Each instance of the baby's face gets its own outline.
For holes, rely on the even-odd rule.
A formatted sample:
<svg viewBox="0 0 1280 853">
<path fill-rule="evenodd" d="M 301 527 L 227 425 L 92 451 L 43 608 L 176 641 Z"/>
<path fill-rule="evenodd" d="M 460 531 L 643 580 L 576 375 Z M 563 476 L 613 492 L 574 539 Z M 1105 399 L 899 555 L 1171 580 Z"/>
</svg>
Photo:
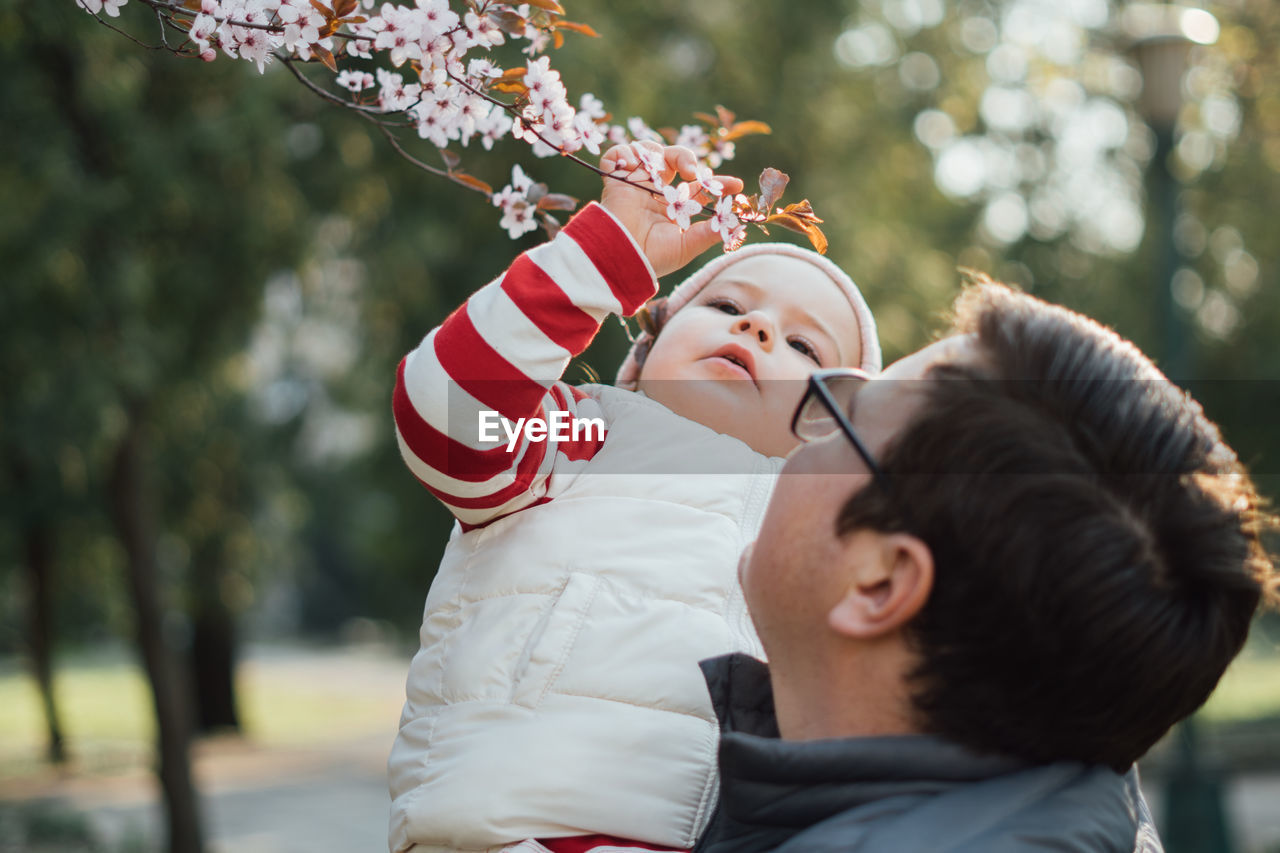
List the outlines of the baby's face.
<svg viewBox="0 0 1280 853">
<path fill-rule="evenodd" d="M 858 365 L 862 357 L 858 320 L 844 293 L 821 269 L 798 258 L 781 255 L 757 255 L 729 265 L 668 321 L 647 355 L 637 387 L 681 415 L 744 441 L 758 452 L 774 456 L 786 455 L 798 442 L 790 432 L 790 420 L 804 392 L 808 375 L 817 368 Z"/>
</svg>

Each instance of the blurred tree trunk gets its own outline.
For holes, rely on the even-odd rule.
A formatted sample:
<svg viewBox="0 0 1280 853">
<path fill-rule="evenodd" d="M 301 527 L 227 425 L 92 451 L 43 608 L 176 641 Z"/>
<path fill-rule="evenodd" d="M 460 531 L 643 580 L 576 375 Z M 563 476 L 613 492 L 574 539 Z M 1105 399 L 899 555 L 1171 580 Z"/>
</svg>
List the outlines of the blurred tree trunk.
<svg viewBox="0 0 1280 853">
<path fill-rule="evenodd" d="M 65 747 L 53 688 L 52 669 L 52 605 L 53 545 L 51 531 L 47 523 L 42 519 L 27 523 L 23 532 L 30 591 L 30 607 L 28 639 L 34 672 L 39 689 L 48 733 L 47 757 L 51 763 L 60 765 L 66 762 Z"/>
<path fill-rule="evenodd" d="M 194 609 L 191 657 L 194 680 L 198 730 L 202 733 L 224 730 L 239 730 L 234 678 L 236 639 L 234 616 L 224 599 L 223 590 L 225 574 L 220 547 L 206 546 L 197 550 L 193 558 Z"/>
<path fill-rule="evenodd" d="M 42 508 L 37 507 L 32 515 L 22 520 L 22 535 L 30 608 L 27 629 L 27 639 L 33 670 L 40 694 L 48 734 L 47 757 L 50 763 L 61 765 L 66 761 L 65 745 L 54 693 L 52 676 L 54 547 L 52 527 Z M 30 495 L 33 485 L 29 465 L 20 456 L 13 456 L 11 468 L 17 493 Z"/>
<path fill-rule="evenodd" d="M 113 519 L 127 558 L 130 589 L 136 612 L 138 643 L 151 685 L 158 732 L 158 772 L 167 811 L 170 853 L 200 853 L 203 849 L 197 798 L 190 769 L 191 713 L 181 671 L 165 642 L 155 542 L 146 485 L 146 449 L 144 405 L 137 401 L 128 402 L 126 426 L 113 460 L 108 489 Z"/>
</svg>

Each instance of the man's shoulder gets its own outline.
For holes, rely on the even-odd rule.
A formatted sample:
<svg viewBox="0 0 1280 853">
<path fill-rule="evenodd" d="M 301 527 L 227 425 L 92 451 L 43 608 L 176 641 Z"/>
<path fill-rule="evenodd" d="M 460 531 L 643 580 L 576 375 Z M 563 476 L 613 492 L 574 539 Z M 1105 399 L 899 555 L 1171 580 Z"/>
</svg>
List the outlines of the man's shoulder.
<svg viewBox="0 0 1280 853">
<path fill-rule="evenodd" d="M 1135 794 L 1122 777 L 1104 768 L 1065 763 L 1032 767 L 1001 776 L 953 785 L 944 790 L 916 796 L 906 794 L 876 803 L 860 803 L 796 835 L 778 849 L 778 853 L 817 853 L 856 850 L 860 853 L 889 853 L 908 849 L 944 853 L 1021 853 L 1043 849 L 1065 853 L 1162 853 L 1153 826 L 1144 836 Z"/>
</svg>

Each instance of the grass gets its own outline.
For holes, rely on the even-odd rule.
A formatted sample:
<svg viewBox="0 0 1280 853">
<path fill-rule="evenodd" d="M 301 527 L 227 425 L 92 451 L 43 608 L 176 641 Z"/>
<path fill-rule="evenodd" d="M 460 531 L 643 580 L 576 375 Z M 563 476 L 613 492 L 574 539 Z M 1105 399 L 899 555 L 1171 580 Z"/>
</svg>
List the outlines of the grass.
<svg viewBox="0 0 1280 853">
<path fill-rule="evenodd" d="M 1265 718 L 1280 718 L 1280 645 L 1256 626 L 1250 643 L 1228 669 L 1201 714 L 1204 719 L 1217 722 L 1229 722 Z"/>
<path fill-rule="evenodd" d="M 403 696 L 404 662 L 385 657 L 367 659 L 347 651 L 330 656 L 312 653 L 296 658 L 286 655 L 251 659 L 238 668 L 237 687 L 240 716 L 245 737 L 265 746 L 317 746 L 381 734 L 390 739 L 394 733 Z M 90 657 L 76 656 L 60 661 L 55 675 L 55 689 L 66 742 L 80 770 L 109 771 L 148 765 L 154 740 L 154 719 L 149 688 L 140 667 L 123 652 Z M 36 685 L 19 660 L 0 660 L 0 778 L 24 774 L 41 763 L 46 736 L 44 718 Z"/>
<path fill-rule="evenodd" d="M 336 650 L 330 653 L 266 655 L 249 659 L 238 670 L 239 708 L 245 736 L 262 746 L 317 747 L 361 737 L 392 736 L 398 719 L 406 660 Z M 83 772 L 108 772 L 150 765 L 154 733 L 150 692 L 141 670 L 127 654 L 119 652 L 61 660 L 56 677 L 56 690 L 68 747 Z M 1280 716 L 1280 644 L 1265 636 L 1254 641 L 1231 666 L 1201 716 L 1212 723 Z M 45 735 L 43 716 L 36 687 L 19 660 L 0 660 L 0 778 L 24 775 L 42 766 Z"/>
</svg>

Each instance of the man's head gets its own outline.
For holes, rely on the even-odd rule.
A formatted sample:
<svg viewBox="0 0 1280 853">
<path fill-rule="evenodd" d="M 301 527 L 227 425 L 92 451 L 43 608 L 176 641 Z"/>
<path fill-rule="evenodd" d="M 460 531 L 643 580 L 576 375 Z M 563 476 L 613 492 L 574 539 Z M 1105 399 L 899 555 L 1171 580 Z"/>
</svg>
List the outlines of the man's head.
<svg viewBox="0 0 1280 853">
<path fill-rule="evenodd" d="M 887 476 L 875 483 L 845 437 L 836 433 L 793 454 L 742 576 L 750 606 L 783 692 L 790 686 L 837 684 L 847 672 L 878 683 L 878 703 L 853 699 L 862 721 L 838 721 L 839 707 L 824 708 L 825 723 L 797 726 L 780 712 L 785 731 L 854 730 L 879 713 L 867 730 L 914 730 L 938 733 L 980 750 L 1009 753 L 1036 761 L 1073 759 L 1127 767 L 1177 721 L 1203 703 L 1243 643 L 1259 600 L 1275 596 L 1277 578 L 1258 538 L 1268 517 L 1241 466 L 1197 405 L 1164 378 L 1134 346 L 1084 317 L 992 284 L 971 287 L 957 303 L 956 335 L 893 365 L 854 395 L 850 421 Z"/>
</svg>

